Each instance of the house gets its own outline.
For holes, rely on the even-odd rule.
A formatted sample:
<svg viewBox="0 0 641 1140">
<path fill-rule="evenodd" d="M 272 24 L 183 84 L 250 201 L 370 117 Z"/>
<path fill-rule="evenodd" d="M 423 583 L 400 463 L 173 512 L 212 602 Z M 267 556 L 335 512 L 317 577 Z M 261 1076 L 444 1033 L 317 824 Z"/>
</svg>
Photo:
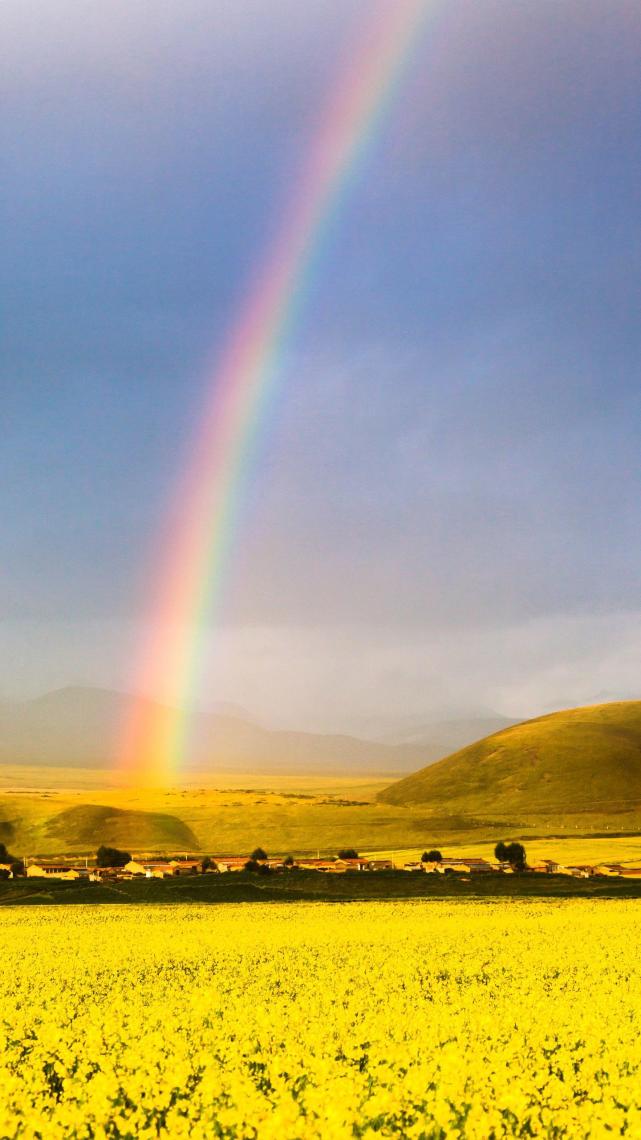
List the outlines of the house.
<svg viewBox="0 0 641 1140">
<path fill-rule="evenodd" d="M 134 860 L 131 860 L 121 868 L 108 869 L 117 873 L 121 870 L 133 877 L 147 877 L 147 872 L 144 865 Z"/>
<path fill-rule="evenodd" d="M 100 881 L 105 879 L 121 877 L 126 869 L 122 867 L 104 867 L 95 865 L 89 869 L 89 877 L 94 881 Z"/>
<path fill-rule="evenodd" d="M 27 867 L 26 873 L 27 877 L 34 878 L 54 878 L 66 880 L 74 880 L 80 878 L 81 870 L 67 865 L 40 863 L 42 864 L 32 864 Z"/>
<path fill-rule="evenodd" d="M 372 871 L 379 871 L 394 870 L 394 864 L 391 859 L 371 859 L 369 862 L 369 869 Z M 420 863 L 419 865 L 418 864 L 420 870 Z"/>
<path fill-rule="evenodd" d="M 464 858 L 458 861 L 462 865 L 466 867 L 470 873 L 475 874 L 491 873 L 498 869 L 483 858 L 477 858 L 471 857 L 469 858 Z"/>
<path fill-rule="evenodd" d="M 350 858 L 338 859 L 334 862 L 333 869 L 337 871 L 365 871 L 370 869 L 370 865 L 369 860 L 358 857 L 356 858 Z"/>
<path fill-rule="evenodd" d="M 169 864 L 174 868 L 173 874 L 177 876 L 186 875 L 200 874 L 202 870 L 202 859 L 172 859 Z"/>
<path fill-rule="evenodd" d="M 564 868 L 564 873 L 571 875 L 573 877 L 577 877 L 586 878 L 591 877 L 594 873 L 594 869 L 592 866 L 584 865 L 571 865 Z"/>
<path fill-rule="evenodd" d="M 313 870 L 326 872 L 335 870 L 335 861 L 326 859 L 316 858 L 302 858 L 297 861 L 298 868 L 305 870 Z"/>
<path fill-rule="evenodd" d="M 533 872 L 544 874 L 554 874 L 558 872 L 559 864 L 552 860 L 544 859 L 536 862 L 531 868 Z"/>
<path fill-rule="evenodd" d="M 227 872 L 239 872 L 244 870 L 249 858 L 245 857 L 237 857 L 227 857 L 217 858 L 213 861 L 218 871 L 222 873 Z"/>
<path fill-rule="evenodd" d="M 143 864 L 143 869 L 147 878 L 160 878 L 173 877 L 174 873 L 174 867 L 171 861 L 154 861 Z"/>
<path fill-rule="evenodd" d="M 411 872 L 422 872 L 427 869 L 428 865 L 420 862 L 408 862 L 403 865 L 403 870 Z M 436 865 L 435 864 L 431 864 L 428 866 L 432 867 Z"/>
<path fill-rule="evenodd" d="M 470 867 L 467 860 L 459 859 L 443 859 L 440 863 L 434 864 L 434 868 L 438 873 L 452 872 L 470 874 Z M 430 864 L 426 864 L 426 869 L 430 867 Z"/>
</svg>

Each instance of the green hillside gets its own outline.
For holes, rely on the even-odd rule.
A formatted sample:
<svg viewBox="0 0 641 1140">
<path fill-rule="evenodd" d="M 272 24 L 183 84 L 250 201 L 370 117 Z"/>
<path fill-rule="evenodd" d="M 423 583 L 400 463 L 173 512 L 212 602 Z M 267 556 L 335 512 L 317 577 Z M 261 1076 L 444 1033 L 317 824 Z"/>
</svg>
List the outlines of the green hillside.
<svg viewBox="0 0 641 1140">
<path fill-rule="evenodd" d="M 181 819 L 169 814 L 157 812 L 126 810 L 115 807 L 90 804 L 83 804 L 68 808 L 52 816 L 46 823 L 45 830 L 47 837 L 64 842 L 65 846 L 75 849 L 104 845 L 131 849 L 167 847 L 173 850 L 198 850 L 199 842 L 193 832 Z"/>
<path fill-rule="evenodd" d="M 379 802 L 396 805 L 420 804 L 431 812 L 508 819 L 516 821 L 583 815 L 606 817 L 638 812 L 641 805 L 641 701 L 628 701 L 567 710 L 531 720 L 493 734 L 397 782 L 379 793 Z"/>
</svg>

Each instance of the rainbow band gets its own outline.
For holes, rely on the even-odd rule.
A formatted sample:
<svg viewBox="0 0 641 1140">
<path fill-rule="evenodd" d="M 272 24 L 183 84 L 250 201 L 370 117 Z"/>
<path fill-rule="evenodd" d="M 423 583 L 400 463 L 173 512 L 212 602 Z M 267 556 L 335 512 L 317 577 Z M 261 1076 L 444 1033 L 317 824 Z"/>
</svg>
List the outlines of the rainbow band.
<svg viewBox="0 0 641 1140">
<path fill-rule="evenodd" d="M 236 519 L 239 495 L 265 405 L 277 377 L 280 357 L 307 289 L 315 257 L 352 178 L 373 141 L 398 87 L 431 0 L 385 0 L 377 6 L 366 36 L 334 96 L 277 239 L 253 286 L 227 341 L 171 512 L 159 588 L 152 603 L 147 638 L 134 682 L 136 692 L 152 694 L 159 705 L 140 699 L 126 725 L 120 755 L 120 766 L 138 778 L 165 781 L 182 765 L 190 701 L 196 686 L 203 628 L 218 602 Z"/>
</svg>

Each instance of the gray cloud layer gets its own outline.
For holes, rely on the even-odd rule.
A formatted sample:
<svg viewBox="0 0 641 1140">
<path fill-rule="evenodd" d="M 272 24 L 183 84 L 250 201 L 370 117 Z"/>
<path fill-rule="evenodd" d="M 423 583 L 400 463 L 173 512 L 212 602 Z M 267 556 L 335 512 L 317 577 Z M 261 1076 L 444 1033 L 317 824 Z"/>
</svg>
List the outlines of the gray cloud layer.
<svg viewBox="0 0 641 1140">
<path fill-rule="evenodd" d="M 375 149 L 330 230 L 307 309 L 294 334 L 248 475 L 218 646 L 204 678 L 202 699 L 237 699 L 271 720 L 358 727 L 385 702 L 394 715 L 483 706 L 518 715 L 607 694 L 630 696 L 639 631 L 639 321 L 640 23 L 637 3 L 454 0 L 434 9 L 403 89 Z M 2 627 L 6 650 L 0 692 L 27 692 L 74 679 L 122 685 L 148 588 L 148 553 L 198 417 L 207 377 L 249 275 L 266 244 L 354 34 L 373 12 L 369 0 L 282 0 L 88 3 L 4 0 L 0 15 L 7 65 L 0 80 L 4 108 L 0 208 L 8 238 L 0 279 L 7 328 L 0 374 L 3 510 Z"/>
</svg>

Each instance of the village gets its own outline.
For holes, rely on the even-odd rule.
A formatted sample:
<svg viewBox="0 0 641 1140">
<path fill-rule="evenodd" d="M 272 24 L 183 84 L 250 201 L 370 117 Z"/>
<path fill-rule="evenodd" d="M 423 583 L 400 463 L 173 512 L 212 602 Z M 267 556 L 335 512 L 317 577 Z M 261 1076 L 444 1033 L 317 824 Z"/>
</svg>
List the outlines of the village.
<svg viewBox="0 0 641 1140">
<path fill-rule="evenodd" d="M 460 876 L 528 874 L 541 875 L 559 875 L 577 878 L 606 877 L 641 879 L 641 866 L 633 867 L 615 862 L 606 862 L 595 865 L 580 864 L 566 865 L 547 858 L 518 868 L 508 861 L 492 861 L 479 857 L 442 857 L 439 852 L 427 852 L 421 860 L 405 862 L 390 858 L 362 857 L 354 853 L 341 857 L 269 857 L 260 848 L 250 856 L 207 856 L 184 853 L 162 858 L 151 855 L 137 855 L 118 865 L 99 865 L 95 858 L 86 857 L 83 862 L 28 859 L 18 865 L 14 862 L 0 864 L 0 877 L 71 880 L 84 879 L 94 882 L 109 880 L 160 879 L 182 876 L 239 873 L 290 873 L 294 871 L 340 874 L 395 872 Z M 427 854 L 438 858 L 426 858 Z"/>
</svg>

